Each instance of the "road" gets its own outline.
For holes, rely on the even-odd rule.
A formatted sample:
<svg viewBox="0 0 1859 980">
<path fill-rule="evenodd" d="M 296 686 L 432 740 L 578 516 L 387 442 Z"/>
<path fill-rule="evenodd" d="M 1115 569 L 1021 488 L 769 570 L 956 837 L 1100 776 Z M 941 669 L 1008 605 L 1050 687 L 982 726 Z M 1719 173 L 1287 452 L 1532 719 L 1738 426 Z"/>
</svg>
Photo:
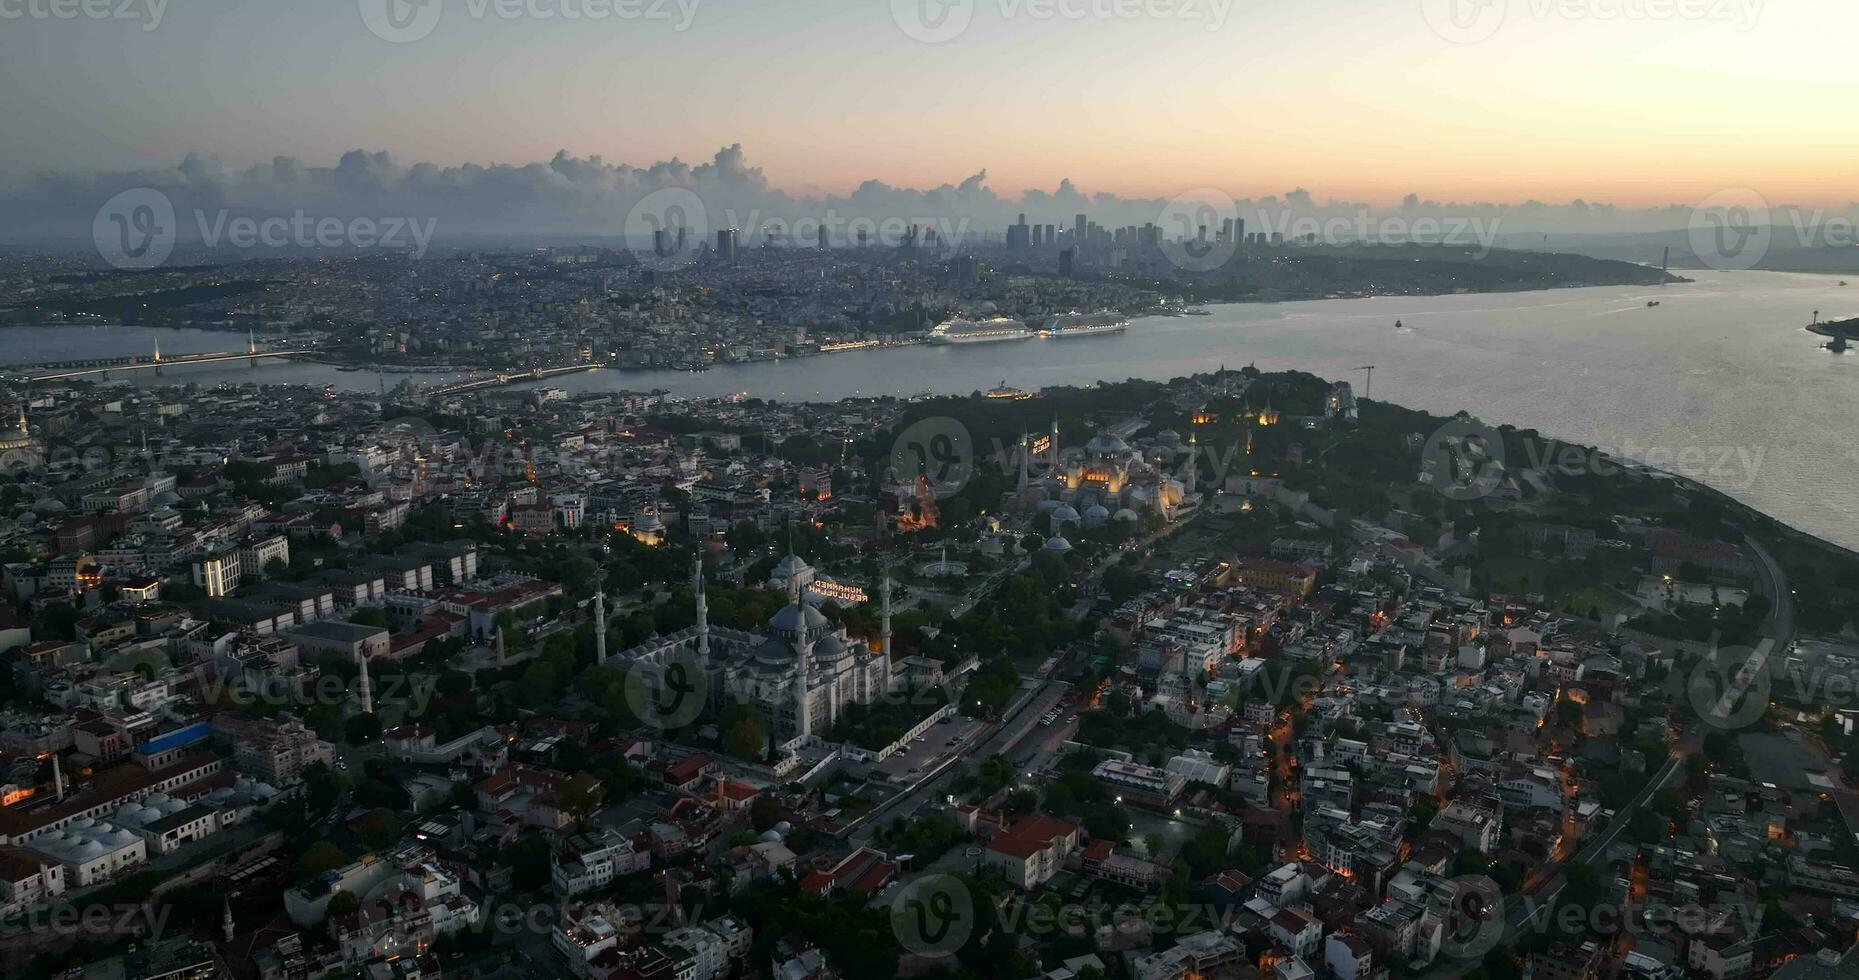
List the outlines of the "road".
<svg viewBox="0 0 1859 980">
<path fill-rule="evenodd" d="M 978 729 L 962 744 L 954 748 L 932 769 L 906 790 L 880 803 L 847 825 L 844 834 L 860 842 L 870 840 L 870 827 L 876 827 L 881 817 L 912 814 L 926 802 L 935 798 L 945 785 L 953 782 L 953 772 L 960 763 L 984 759 L 993 754 L 1009 752 L 1023 735 L 1019 732 L 1026 720 L 1035 719 L 1061 697 L 1069 685 L 1055 681 L 1044 681 L 1037 685 L 1021 689 L 1001 716 L 1001 720 Z"/>
</svg>

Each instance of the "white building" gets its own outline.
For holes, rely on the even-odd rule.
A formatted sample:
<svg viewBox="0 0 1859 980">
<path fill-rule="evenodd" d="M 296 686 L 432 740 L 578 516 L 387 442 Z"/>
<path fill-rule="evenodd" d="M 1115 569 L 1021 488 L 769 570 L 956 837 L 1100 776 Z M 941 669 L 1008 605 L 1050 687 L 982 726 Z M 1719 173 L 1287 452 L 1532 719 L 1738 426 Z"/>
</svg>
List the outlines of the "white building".
<svg viewBox="0 0 1859 980">
<path fill-rule="evenodd" d="M 144 840 L 134 832 L 89 817 L 77 819 L 58 832 L 33 838 L 25 847 L 64 865 L 65 879 L 71 886 L 81 888 L 108 881 L 147 863 L 147 850 Z"/>
</svg>

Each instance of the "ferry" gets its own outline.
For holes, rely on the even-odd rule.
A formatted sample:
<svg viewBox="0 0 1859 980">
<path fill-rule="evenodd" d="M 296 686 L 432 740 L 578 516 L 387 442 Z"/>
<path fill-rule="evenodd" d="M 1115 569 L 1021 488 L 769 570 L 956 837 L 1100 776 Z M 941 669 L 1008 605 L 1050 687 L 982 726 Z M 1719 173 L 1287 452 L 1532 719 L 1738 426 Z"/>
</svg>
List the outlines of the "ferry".
<svg viewBox="0 0 1859 980">
<path fill-rule="evenodd" d="M 1121 333 L 1127 329 L 1129 321 L 1116 313 L 1108 311 L 1090 314 L 1074 312 L 1052 316 L 1037 333 L 1042 339 L 1058 339 L 1083 336 Z"/>
<path fill-rule="evenodd" d="M 1032 338 L 1034 334 L 1020 321 L 1005 317 L 996 316 L 985 320 L 971 320 L 955 318 L 945 321 L 931 330 L 925 341 L 931 344 L 946 345 L 1021 340 Z"/>
</svg>

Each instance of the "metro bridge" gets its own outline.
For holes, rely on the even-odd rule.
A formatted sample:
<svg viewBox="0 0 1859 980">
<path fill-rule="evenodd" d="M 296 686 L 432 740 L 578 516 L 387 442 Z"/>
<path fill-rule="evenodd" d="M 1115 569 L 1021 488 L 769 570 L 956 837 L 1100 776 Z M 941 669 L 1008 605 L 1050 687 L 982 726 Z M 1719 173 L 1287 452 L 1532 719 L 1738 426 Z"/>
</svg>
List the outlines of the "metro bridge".
<svg viewBox="0 0 1859 980">
<path fill-rule="evenodd" d="M 121 372 L 153 370 L 158 376 L 164 368 L 248 360 L 254 368 L 259 360 L 301 356 L 311 353 L 303 350 L 258 351 L 254 340 L 248 337 L 248 349 L 244 352 L 216 352 L 163 357 L 157 340 L 152 353 L 98 358 L 83 358 L 0 366 L 0 370 L 25 375 L 28 382 L 49 382 L 91 377 L 107 377 L 112 371 Z"/>
</svg>

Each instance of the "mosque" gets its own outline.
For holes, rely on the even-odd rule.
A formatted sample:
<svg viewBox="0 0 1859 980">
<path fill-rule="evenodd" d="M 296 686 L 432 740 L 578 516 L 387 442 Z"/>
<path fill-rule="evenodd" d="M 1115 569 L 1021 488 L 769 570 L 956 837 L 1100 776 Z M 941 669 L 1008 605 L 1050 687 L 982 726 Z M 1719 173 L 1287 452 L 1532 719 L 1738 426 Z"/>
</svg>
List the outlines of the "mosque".
<svg viewBox="0 0 1859 980">
<path fill-rule="evenodd" d="M 30 434 L 24 408 L 22 403 L 14 430 L 0 434 L 0 472 L 9 473 L 36 470 L 43 466 L 44 459 L 42 449 Z"/>
<path fill-rule="evenodd" d="M 616 655 L 619 667 L 644 679 L 655 696 L 660 691 L 666 667 L 676 661 L 697 666 L 707 683 L 706 703 L 713 714 L 728 698 L 754 704 L 769 721 L 779 743 L 817 735 L 831 728 L 849 704 L 870 704 L 882 698 L 892 686 L 890 591 L 888 576 L 883 582 L 881 642 L 876 649 L 825 617 L 806 596 L 807 584 L 817 579 L 813 568 L 791 553 L 777 569 L 785 575 L 790 600 L 759 630 L 747 631 L 709 625 L 700 563 L 695 578 L 697 624 L 673 634 L 654 638 Z"/>
<path fill-rule="evenodd" d="M 1147 511 L 1169 521 L 1182 508 L 1198 501 L 1196 466 L 1182 464 L 1182 454 L 1173 451 L 1148 457 L 1112 432 L 1099 432 L 1079 451 L 1059 452 L 1059 428 L 1055 419 L 1049 438 L 1045 476 L 1035 479 L 1031 473 L 1031 441 L 1022 440 L 1019 478 L 1014 497 L 1020 508 L 1050 515 L 1056 536 L 1062 525 L 1095 527 L 1110 521 L 1137 521 Z M 1186 457 L 1192 459 L 1196 448 L 1190 443 Z M 1168 474 L 1167 470 L 1180 468 L 1180 478 Z"/>
</svg>

